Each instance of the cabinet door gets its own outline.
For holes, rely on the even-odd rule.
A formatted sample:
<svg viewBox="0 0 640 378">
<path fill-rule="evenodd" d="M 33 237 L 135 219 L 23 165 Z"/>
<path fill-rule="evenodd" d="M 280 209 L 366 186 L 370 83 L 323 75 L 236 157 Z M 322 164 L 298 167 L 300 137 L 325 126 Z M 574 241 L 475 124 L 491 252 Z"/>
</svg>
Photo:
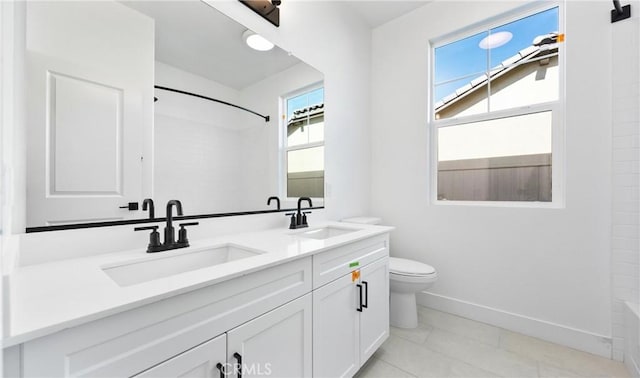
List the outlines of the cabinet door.
<svg viewBox="0 0 640 378">
<path fill-rule="evenodd" d="M 310 377 L 312 373 L 312 301 L 311 294 L 307 294 L 236 328 L 228 332 L 228 361 L 233 370 L 229 372 L 229 376 L 245 378 L 249 377 L 268 376 L 283 378 L 292 377 Z"/>
<path fill-rule="evenodd" d="M 388 258 L 383 258 L 362 268 L 361 271 L 361 283 L 363 287 L 363 302 L 366 306 L 360 314 L 360 361 L 363 365 L 388 337 L 389 333 L 389 281 Z"/>
<path fill-rule="evenodd" d="M 220 370 L 224 365 L 226 361 L 226 333 L 180 354 L 158 365 L 135 376 L 137 378 L 175 378 L 179 377 L 198 378 L 215 378 L 224 377 Z M 220 367 L 216 366 L 221 363 Z"/>
<path fill-rule="evenodd" d="M 319 378 L 332 377 L 350 377 L 356 373 L 359 368 L 359 314 L 357 310 L 359 301 L 358 282 L 353 282 L 351 273 L 313 291 L 313 306 L 314 310 L 313 327 L 314 340 L 313 357 L 314 361 L 313 368 L 314 377 Z"/>
</svg>

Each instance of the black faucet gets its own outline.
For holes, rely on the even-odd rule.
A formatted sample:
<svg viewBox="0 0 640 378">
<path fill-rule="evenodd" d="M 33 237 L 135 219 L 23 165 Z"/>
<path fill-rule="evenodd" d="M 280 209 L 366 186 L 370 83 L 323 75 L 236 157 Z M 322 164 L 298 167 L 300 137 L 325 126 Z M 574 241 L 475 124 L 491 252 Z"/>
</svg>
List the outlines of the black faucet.
<svg viewBox="0 0 640 378">
<path fill-rule="evenodd" d="M 172 209 L 175 205 L 177 212 L 178 217 L 183 215 L 182 205 L 179 200 L 169 200 L 166 206 L 166 225 L 164 231 L 164 244 L 175 244 L 175 234 L 172 222 L 173 221 Z"/>
<path fill-rule="evenodd" d="M 164 243 L 160 243 L 160 236 L 157 230 L 159 226 L 154 226 L 138 227 L 134 228 L 135 231 L 148 230 L 152 230 L 149 243 L 147 250 L 148 253 L 153 253 L 180 248 L 184 248 L 189 246 L 187 235 L 187 231 L 185 227 L 199 224 L 198 222 L 180 223 L 179 238 L 177 242 L 175 240 L 175 233 L 173 225 L 173 218 L 172 209 L 175 205 L 178 216 L 182 216 L 183 212 L 181 202 L 177 200 L 171 200 L 167 203 L 166 212 L 166 225 L 164 231 Z M 153 211 L 153 203 L 150 199 L 151 208 L 150 215 Z M 146 199 L 144 205 L 146 205 Z"/>
<path fill-rule="evenodd" d="M 272 200 L 275 200 L 277 203 L 277 210 L 280 210 L 281 206 L 280 200 L 279 197 L 275 196 L 272 196 L 268 198 L 267 205 L 269 206 Z"/>
<path fill-rule="evenodd" d="M 301 203 L 304 201 L 308 201 L 309 207 L 313 207 L 312 200 L 308 197 L 299 197 L 297 205 L 297 213 L 287 213 L 286 215 L 291 217 L 290 229 L 296 229 L 301 228 L 308 227 L 307 219 L 306 214 L 312 213 L 310 211 L 304 212 L 301 211 Z"/>
<path fill-rule="evenodd" d="M 149 210 L 149 219 L 154 219 L 155 217 L 155 212 L 154 203 L 152 199 L 151 198 L 147 198 L 143 200 L 142 210 L 145 211 Z"/>
</svg>

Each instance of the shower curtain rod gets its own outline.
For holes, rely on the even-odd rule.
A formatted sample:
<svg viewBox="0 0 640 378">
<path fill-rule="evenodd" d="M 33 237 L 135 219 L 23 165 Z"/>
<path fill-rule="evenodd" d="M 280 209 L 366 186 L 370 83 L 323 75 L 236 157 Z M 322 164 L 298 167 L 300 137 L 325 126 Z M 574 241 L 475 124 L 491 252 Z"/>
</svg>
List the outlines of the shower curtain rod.
<svg viewBox="0 0 640 378">
<path fill-rule="evenodd" d="M 189 92 L 162 86 L 155 85 L 154 88 L 158 89 L 191 96 L 211 101 L 215 102 L 240 109 L 253 114 L 262 118 L 267 122 L 271 121 L 270 120 L 270 116 L 265 116 L 256 112 L 238 105 L 234 104 L 221 100 L 201 95 Z"/>
</svg>

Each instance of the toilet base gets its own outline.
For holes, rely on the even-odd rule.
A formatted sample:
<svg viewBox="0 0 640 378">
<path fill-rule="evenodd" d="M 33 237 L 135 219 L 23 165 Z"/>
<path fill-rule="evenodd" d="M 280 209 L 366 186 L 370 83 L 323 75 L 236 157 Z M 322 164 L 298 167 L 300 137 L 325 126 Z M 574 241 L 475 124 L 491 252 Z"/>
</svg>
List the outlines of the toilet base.
<svg viewBox="0 0 640 378">
<path fill-rule="evenodd" d="M 408 293 L 400 293 L 391 291 L 390 296 L 390 324 L 395 327 L 411 329 L 412 328 L 417 328 L 418 322 L 416 299 L 416 295 L 414 292 Z"/>
</svg>

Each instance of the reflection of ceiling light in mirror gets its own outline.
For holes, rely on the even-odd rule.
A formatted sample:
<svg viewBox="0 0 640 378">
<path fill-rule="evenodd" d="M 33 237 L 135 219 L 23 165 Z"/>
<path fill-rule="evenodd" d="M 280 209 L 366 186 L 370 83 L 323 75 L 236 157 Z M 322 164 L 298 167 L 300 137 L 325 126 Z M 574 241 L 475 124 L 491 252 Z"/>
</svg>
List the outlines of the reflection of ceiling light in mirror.
<svg viewBox="0 0 640 378">
<path fill-rule="evenodd" d="M 267 40 L 263 37 L 250 30 L 248 30 L 243 33 L 243 39 L 248 46 L 255 50 L 262 51 L 268 51 L 274 48 L 274 44 Z"/>
<path fill-rule="evenodd" d="M 491 34 L 481 40 L 478 46 L 483 49 L 491 49 L 499 47 L 504 45 L 510 41 L 513 36 L 511 32 L 504 31 Z"/>
</svg>

